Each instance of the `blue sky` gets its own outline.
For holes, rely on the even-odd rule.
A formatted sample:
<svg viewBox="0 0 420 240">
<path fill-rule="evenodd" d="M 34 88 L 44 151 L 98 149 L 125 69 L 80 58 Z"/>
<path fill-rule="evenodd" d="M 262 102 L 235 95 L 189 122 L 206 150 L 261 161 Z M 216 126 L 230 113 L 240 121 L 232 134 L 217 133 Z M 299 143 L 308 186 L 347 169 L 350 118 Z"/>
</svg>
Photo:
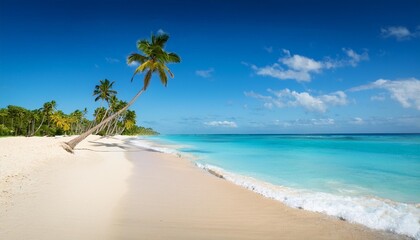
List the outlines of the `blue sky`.
<svg viewBox="0 0 420 240">
<path fill-rule="evenodd" d="M 163 31 L 171 35 L 166 50 L 179 53 L 183 63 L 169 66 L 175 75 L 165 89 L 156 77 L 147 91 L 132 107 L 137 113 L 139 125 L 152 127 L 162 133 L 351 133 L 374 132 L 420 132 L 420 14 L 420 1 L 383 1 L 379 3 L 367 1 L 220 1 L 161 1 L 157 4 L 153 1 L 38 1 L 0 0 L 0 108 L 11 104 L 33 109 L 41 107 L 45 101 L 56 100 L 59 108 L 68 113 L 87 106 L 90 118 L 94 109 L 102 104 L 92 98 L 93 87 L 105 78 L 116 81 L 114 85 L 120 99 L 128 101 L 142 86 L 142 76 L 138 76 L 132 84 L 130 79 L 135 68 L 126 64 L 126 56 L 136 50 L 136 40 L 149 37 L 152 32 Z"/>
</svg>

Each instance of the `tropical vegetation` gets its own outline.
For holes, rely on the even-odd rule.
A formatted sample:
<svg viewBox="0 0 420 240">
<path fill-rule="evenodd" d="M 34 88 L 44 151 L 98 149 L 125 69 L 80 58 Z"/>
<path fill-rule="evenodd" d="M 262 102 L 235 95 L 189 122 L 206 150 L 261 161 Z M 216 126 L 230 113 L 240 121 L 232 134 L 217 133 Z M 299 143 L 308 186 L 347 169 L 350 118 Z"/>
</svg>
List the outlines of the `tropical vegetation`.
<svg viewBox="0 0 420 240">
<path fill-rule="evenodd" d="M 57 109 L 57 105 L 55 101 L 45 102 L 41 108 L 32 110 L 18 106 L 10 105 L 5 108 L 0 108 L 0 136 L 44 136 L 67 135 L 78 135 L 83 133 L 102 120 L 108 114 L 113 114 L 123 108 L 127 103 L 121 100 L 116 97 L 116 91 L 112 90 L 112 83 L 111 86 L 111 97 L 103 99 L 109 103 L 108 110 L 101 106 L 95 109 L 92 120 L 87 119 L 87 108 L 82 109 L 78 109 L 66 115 L 62 110 Z M 100 135 L 114 135 L 118 134 L 125 135 L 154 135 L 158 133 L 152 129 L 136 125 L 136 115 L 135 111 L 129 110 L 120 114 L 96 133 Z M 101 80 L 100 85 L 109 85 L 109 82 Z M 97 95 L 97 85 L 94 92 L 94 96 Z"/>
</svg>

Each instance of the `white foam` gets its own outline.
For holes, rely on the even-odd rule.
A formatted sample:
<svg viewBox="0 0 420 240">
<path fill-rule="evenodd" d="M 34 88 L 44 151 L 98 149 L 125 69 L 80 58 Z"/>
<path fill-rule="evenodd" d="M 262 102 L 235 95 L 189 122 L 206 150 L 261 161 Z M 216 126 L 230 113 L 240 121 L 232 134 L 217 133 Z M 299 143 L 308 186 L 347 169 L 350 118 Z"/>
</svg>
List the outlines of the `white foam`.
<svg viewBox="0 0 420 240">
<path fill-rule="evenodd" d="M 172 154 L 176 155 L 180 155 L 180 154 L 175 148 L 167 147 L 153 143 L 153 142 L 142 139 L 134 139 L 130 140 L 131 145 L 132 144 L 143 148 L 153 150 L 158 152 Z"/>
<path fill-rule="evenodd" d="M 361 224 L 373 229 L 389 231 L 399 234 L 403 234 L 416 239 L 420 239 L 420 208 L 414 204 L 406 204 L 378 198 L 370 197 L 341 196 L 328 193 L 316 192 L 305 190 L 294 189 L 282 186 L 278 186 L 249 177 L 231 173 L 215 166 L 207 165 L 196 163 L 197 166 L 207 171 L 210 170 L 220 175 L 225 179 L 233 183 L 246 188 L 262 195 L 266 197 L 280 201 L 291 207 L 298 208 L 321 213 L 342 218 L 350 222 Z"/>
</svg>

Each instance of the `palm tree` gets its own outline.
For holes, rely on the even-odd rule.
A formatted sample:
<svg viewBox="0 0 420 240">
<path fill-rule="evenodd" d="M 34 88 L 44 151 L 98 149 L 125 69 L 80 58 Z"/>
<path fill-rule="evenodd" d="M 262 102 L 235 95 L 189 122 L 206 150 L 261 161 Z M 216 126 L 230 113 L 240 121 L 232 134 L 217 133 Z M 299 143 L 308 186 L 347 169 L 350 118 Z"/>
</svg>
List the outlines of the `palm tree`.
<svg viewBox="0 0 420 240">
<path fill-rule="evenodd" d="M 126 106 L 107 118 L 97 125 L 79 136 L 63 144 L 63 148 L 70 152 L 73 152 L 74 147 L 88 136 L 112 120 L 130 107 L 147 88 L 150 82 L 153 73 L 158 73 L 161 81 L 164 86 L 167 86 L 167 79 L 166 71 L 172 79 L 174 76 L 166 65 L 169 63 L 179 63 L 181 60 L 177 54 L 165 51 L 164 49 L 165 45 L 169 38 L 169 35 L 165 34 L 160 34 L 156 35 L 152 34 L 150 41 L 146 40 L 141 40 L 137 42 L 137 47 L 140 52 L 143 52 L 144 56 L 138 53 L 133 53 L 128 56 L 127 61 L 128 64 L 135 62 L 139 64 L 135 71 L 131 81 L 133 80 L 136 74 L 146 72 L 143 83 L 143 87 L 139 91 Z"/>
<path fill-rule="evenodd" d="M 43 124 L 45 120 L 45 118 L 49 119 L 53 112 L 55 107 L 56 107 L 56 103 L 53 99 L 51 102 L 48 102 L 44 103 L 42 108 L 38 109 L 40 112 L 42 116 L 42 120 L 40 124 L 37 129 L 33 132 L 31 136 L 35 135 L 39 130 Z M 47 121 L 49 122 L 49 120 Z M 49 123 L 48 124 L 49 127 Z"/>
<path fill-rule="evenodd" d="M 121 134 L 123 133 L 125 129 L 129 130 L 133 128 L 135 126 L 136 122 L 136 115 L 135 111 L 133 111 L 127 110 L 127 111 L 124 117 L 123 122 L 123 126 L 119 134 Z"/>
<path fill-rule="evenodd" d="M 61 111 L 55 111 L 51 116 L 51 120 L 55 123 L 56 127 L 57 127 L 62 130 L 66 133 L 67 131 L 71 129 L 72 119 L 68 116 L 67 116 Z"/>
<path fill-rule="evenodd" d="M 96 96 L 95 101 L 95 102 L 99 100 L 100 99 L 104 101 L 108 104 L 108 108 L 100 121 L 101 123 L 107 115 L 110 107 L 110 101 L 117 93 L 117 91 L 113 90 L 112 89 L 113 85 L 115 82 L 116 81 L 111 82 L 107 79 L 103 79 L 105 80 L 100 80 L 100 84 L 95 86 L 94 93 L 93 91 L 93 96 Z M 98 129 L 96 133 L 100 131 L 102 129 Z"/>
<path fill-rule="evenodd" d="M 100 84 L 95 86 L 95 87 L 93 95 L 96 96 L 95 101 L 97 101 L 100 99 L 107 102 L 109 105 L 109 100 L 110 100 L 112 96 L 116 95 L 118 93 L 114 90 L 112 90 L 113 85 L 115 82 L 116 81 L 111 82 L 107 79 L 103 79 L 105 80 L 100 80 Z"/>
</svg>

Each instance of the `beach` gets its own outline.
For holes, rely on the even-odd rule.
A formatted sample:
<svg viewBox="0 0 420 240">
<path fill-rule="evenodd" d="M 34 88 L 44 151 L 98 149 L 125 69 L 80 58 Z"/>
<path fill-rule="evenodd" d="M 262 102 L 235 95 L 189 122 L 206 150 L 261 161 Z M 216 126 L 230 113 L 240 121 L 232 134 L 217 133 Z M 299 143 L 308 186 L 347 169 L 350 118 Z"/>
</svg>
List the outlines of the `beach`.
<svg viewBox="0 0 420 240">
<path fill-rule="evenodd" d="M 61 148 L 60 143 L 72 138 L 29 137 L 0 138 L 0 239 L 209 239 L 405 239 L 404 236 L 371 229 L 322 214 L 289 207 L 280 202 L 267 198 L 215 176 L 197 167 L 188 159 L 172 154 L 165 153 L 131 144 L 132 137 L 119 137 L 104 138 L 97 136 L 91 136 L 76 147 L 75 154 L 69 154 Z"/>
</svg>

